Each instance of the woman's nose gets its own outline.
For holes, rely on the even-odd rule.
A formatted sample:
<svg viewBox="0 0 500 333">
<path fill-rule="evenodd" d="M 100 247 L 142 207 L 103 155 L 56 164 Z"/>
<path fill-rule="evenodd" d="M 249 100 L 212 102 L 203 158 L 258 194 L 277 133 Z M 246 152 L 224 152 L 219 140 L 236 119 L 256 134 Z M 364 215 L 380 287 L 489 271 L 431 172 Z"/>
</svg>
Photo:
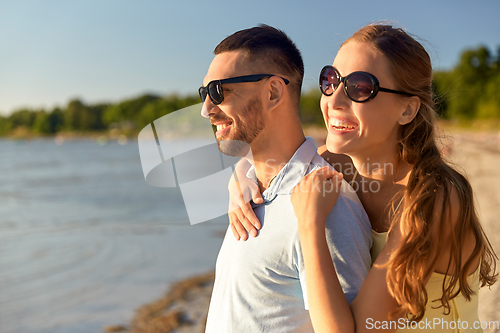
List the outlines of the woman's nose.
<svg viewBox="0 0 500 333">
<path fill-rule="evenodd" d="M 330 96 L 322 96 L 326 99 L 326 103 L 328 104 L 329 109 L 336 110 L 340 110 L 345 109 L 348 105 L 350 101 L 345 92 L 343 83 L 340 83 Z"/>
</svg>

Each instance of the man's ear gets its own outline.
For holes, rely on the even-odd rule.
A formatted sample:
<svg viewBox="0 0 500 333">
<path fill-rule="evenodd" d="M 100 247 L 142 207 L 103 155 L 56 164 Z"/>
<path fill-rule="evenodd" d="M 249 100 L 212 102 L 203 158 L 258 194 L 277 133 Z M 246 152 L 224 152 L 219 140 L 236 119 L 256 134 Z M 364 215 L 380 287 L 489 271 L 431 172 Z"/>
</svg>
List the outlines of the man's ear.
<svg viewBox="0 0 500 333">
<path fill-rule="evenodd" d="M 283 80 L 276 76 L 272 76 L 274 77 L 269 78 L 268 84 L 265 86 L 267 87 L 266 94 L 266 102 L 269 109 L 272 109 L 281 104 L 285 90 L 285 84 Z"/>
<path fill-rule="evenodd" d="M 417 96 L 412 96 L 410 97 L 409 97 L 405 105 L 406 107 L 404 111 L 401 115 L 398 121 L 399 125 L 405 125 L 409 123 L 414 119 L 418 112 L 420 108 L 420 103 L 421 105 L 420 98 Z"/>
</svg>

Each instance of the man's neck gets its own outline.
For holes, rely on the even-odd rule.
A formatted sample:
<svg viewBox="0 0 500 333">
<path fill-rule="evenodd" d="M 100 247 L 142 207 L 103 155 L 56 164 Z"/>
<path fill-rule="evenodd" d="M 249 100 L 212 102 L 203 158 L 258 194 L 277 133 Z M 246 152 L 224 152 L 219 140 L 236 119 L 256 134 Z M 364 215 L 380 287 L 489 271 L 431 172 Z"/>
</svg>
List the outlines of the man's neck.
<svg viewBox="0 0 500 333">
<path fill-rule="evenodd" d="M 269 142 L 261 149 L 253 150 L 253 156 L 255 169 L 260 191 L 263 192 L 269 187 L 276 176 L 279 172 L 289 161 L 297 150 L 305 141 L 305 137 L 302 130 L 298 133 L 293 133 L 293 134 L 281 139 L 277 138 Z"/>
</svg>

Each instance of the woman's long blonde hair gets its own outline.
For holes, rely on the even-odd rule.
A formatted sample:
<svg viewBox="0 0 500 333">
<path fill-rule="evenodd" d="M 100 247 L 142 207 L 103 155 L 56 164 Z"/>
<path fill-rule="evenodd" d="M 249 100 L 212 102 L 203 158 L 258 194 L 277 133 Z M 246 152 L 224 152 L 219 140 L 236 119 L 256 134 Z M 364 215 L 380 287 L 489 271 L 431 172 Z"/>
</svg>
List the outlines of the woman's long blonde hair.
<svg viewBox="0 0 500 333">
<path fill-rule="evenodd" d="M 414 165 L 404 195 L 404 208 L 397 213 L 392 222 L 400 221 L 404 233 L 401 245 L 391 256 L 388 265 L 387 279 L 390 292 L 400 305 L 399 310 L 418 321 L 424 317 L 428 297 L 423 280 L 432 274 L 432 269 L 428 265 L 429 258 L 443 247 L 445 231 L 450 235 L 451 256 L 446 273 L 451 273 L 443 280 L 441 303 L 447 314 L 451 311 L 449 301 L 461 293 L 468 301 L 474 293 L 466 278 L 476 259 L 480 258 L 479 278 L 481 286 L 492 285 L 496 280 L 496 256 L 480 224 L 474 205 L 472 188 L 466 178 L 447 164 L 443 159 L 437 146 L 435 136 L 435 127 L 436 115 L 433 109 L 432 83 L 432 70 L 430 58 L 423 46 L 403 30 L 384 24 L 374 24 L 363 27 L 343 44 L 353 41 L 370 43 L 388 58 L 393 77 L 397 86 L 396 89 L 411 93 L 420 98 L 421 106 L 414 120 L 410 123 L 401 127 L 399 133 L 399 153 L 401 161 Z M 454 189 L 459 196 L 460 206 L 457 226 L 450 231 L 446 222 L 451 214 L 450 201 L 450 193 Z M 467 236 L 472 231 L 476 244 L 471 256 L 462 264 L 462 249 Z M 442 212 L 440 219 L 435 220 L 434 214 L 437 208 Z M 436 207 L 437 202 L 442 202 L 442 207 Z M 440 230 L 436 236 L 431 230 Z"/>
</svg>

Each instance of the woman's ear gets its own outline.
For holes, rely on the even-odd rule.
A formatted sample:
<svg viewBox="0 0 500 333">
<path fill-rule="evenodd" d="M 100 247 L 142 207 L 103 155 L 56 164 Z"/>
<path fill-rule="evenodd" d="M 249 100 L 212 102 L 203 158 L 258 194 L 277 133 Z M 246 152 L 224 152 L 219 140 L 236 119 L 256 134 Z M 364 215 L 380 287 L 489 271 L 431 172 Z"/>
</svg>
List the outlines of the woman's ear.
<svg viewBox="0 0 500 333">
<path fill-rule="evenodd" d="M 421 105 L 420 98 L 417 96 L 412 96 L 410 97 L 409 97 L 405 105 L 405 109 L 403 113 L 401 115 L 398 121 L 399 125 L 405 125 L 409 123 L 414 119 L 418 112 L 420 108 L 420 103 Z"/>
</svg>

